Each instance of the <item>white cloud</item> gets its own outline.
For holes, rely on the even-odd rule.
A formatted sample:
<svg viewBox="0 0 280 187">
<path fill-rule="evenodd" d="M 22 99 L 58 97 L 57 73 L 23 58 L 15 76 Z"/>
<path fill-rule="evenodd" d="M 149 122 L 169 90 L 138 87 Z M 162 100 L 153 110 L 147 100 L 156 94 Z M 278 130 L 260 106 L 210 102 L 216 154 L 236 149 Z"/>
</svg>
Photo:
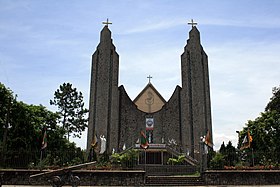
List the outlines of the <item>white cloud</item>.
<svg viewBox="0 0 280 187">
<path fill-rule="evenodd" d="M 212 102 L 214 136 L 214 140 L 218 146 L 222 141 L 226 142 L 230 140 L 236 144 L 237 140 L 235 133 L 236 130 L 241 130 L 249 119 L 253 120 L 262 112 L 269 99 L 272 95 L 271 91 L 272 87 L 279 85 L 280 79 L 279 75 L 280 69 L 279 63 L 277 59 L 280 59 L 280 55 L 278 52 L 280 47 L 280 43 L 256 42 L 233 41 L 233 42 L 218 47 L 210 48 L 208 53 L 210 61 L 210 67 Z"/>
</svg>

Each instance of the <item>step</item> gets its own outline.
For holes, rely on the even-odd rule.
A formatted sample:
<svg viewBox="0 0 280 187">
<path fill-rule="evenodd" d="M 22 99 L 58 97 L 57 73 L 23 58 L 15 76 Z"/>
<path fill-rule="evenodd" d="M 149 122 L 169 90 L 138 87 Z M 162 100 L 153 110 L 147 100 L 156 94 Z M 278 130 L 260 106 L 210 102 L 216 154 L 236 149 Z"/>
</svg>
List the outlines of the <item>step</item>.
<svg viewBox="0 0 280 187">
<path fill-rule="evenodd" d="M 155 185 L 160 186 L 158 185 L 163 186 L 176 185 L 181 186 L 179 185 L 190 186 L 197 186 L 205 184 L 201 177 L 197 177 L 179 176 L 147 176 L 146 179 L 146 185 L 151 185 L 151 186 Z"/>
</svg>

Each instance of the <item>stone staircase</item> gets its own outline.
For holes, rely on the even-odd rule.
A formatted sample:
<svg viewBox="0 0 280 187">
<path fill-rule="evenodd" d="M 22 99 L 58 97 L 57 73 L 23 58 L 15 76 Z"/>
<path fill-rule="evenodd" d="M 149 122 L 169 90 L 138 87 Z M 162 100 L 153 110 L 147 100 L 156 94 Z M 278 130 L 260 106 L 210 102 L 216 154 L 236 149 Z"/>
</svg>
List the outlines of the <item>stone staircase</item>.
<svg viewBox="0 0 280 187">
<path fill-rule="evenodd" d="M 145 185 L 148 186 L 200 186 L 204 185 L 204 182 L 202 178 L 201 177 L 185 176 L 147 176 L 146 178 Z"/>
<path fill-rule="evenodd" d="M 196 167 L 189 165 L 188 166 L 184 165 L 147 165 L 143 167 L 141 167 L 141 168 L 146 171 L 146 175 L 149 176 L 171 176 L 178 175 L 176 176 L 183 175 L 190 175 L 196 173 L 197 169 Z"/>
</svg>

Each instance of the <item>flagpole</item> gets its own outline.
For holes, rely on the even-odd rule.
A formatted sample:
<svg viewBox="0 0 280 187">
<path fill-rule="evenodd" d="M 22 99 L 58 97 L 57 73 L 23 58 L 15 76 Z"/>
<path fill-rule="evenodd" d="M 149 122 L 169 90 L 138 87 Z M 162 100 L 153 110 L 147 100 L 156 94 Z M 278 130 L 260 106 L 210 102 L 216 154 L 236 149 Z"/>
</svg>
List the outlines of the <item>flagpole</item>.
<svg viewBox="0 0 280 187">
<path fill-rule="evenodd" d="M 253 146 L 252 148 L 252 163 L 254 167 L 254 157 Z"/>
<path fill-rule="evenodd" d="M 42 160 L 42 148 L 40 151 L 40 163 Z"/>
<path fill-rule="evenodd" d="M 42 168 L 43 170 L 42 165 L 43 151 L 43 149 L 40 149 L 40 156 L 39 169 L 41 172 Z"/>
<path fill-rule="evenodd" d="M 146 149 L 144 149 L 145 157 L 145 163 L 144 161 L 145 165 L 144 163 L 145 170 L 147 173 L 146 168 Z"/>
</svg>

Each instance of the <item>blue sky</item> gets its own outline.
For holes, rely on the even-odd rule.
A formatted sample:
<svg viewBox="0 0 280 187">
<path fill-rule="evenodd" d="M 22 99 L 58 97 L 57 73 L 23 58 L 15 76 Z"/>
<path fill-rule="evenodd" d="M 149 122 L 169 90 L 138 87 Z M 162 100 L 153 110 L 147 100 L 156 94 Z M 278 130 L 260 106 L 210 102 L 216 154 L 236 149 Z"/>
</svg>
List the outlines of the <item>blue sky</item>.
<svg viewBox="0 0 280 187">
<path fill-rule="evenodd" d="M 66 0 L 31 1 L 19 0 L 0 0 L 0 81 L 19 95 L 17 99 L 29 104 L 42 104 L 51 110 L 57 110 L 48 104 L 58 86 L 65 82 L 69 82 L 83 93 L 86 105 L 88 105 L 91 57 L 99 42 L 99 34 L 103 27 L 102 22 L 109 18 L 113 23 L 110 27 L 112 34 L 113 42 L 120 57 L 120 71 L 119 84 L 123 85 L 133 100 L 148 82 L 147 75 L 153 76 L 152 83 L 167 101 L 177 85 L 181 85 L 180 56 L 183 52 L 190 28 L 187 24 L 192 18 L 196 21 L 201 35 L 201 42 L 208 56 L 209 64 L 212 108 L 213 130 L 215 149 L 219 149 L 221 143 L 231 140 L 236 146 L 237 137 L 236 130 L 241 130 L 247 121 L 255 119 L 264 109 L 271 96 L 272 87 L 280 85 L 280 1 L 242 0 L 227 1 L 221 0 L 200 0 L 196 1 L 162 0 L 136 0 L 108 1 L 86 0 L 82 1 Z M 77 144 L 85 149 L 86 141 L 86 131 L 81 139 L 74 139 Z"/>
</svg>

